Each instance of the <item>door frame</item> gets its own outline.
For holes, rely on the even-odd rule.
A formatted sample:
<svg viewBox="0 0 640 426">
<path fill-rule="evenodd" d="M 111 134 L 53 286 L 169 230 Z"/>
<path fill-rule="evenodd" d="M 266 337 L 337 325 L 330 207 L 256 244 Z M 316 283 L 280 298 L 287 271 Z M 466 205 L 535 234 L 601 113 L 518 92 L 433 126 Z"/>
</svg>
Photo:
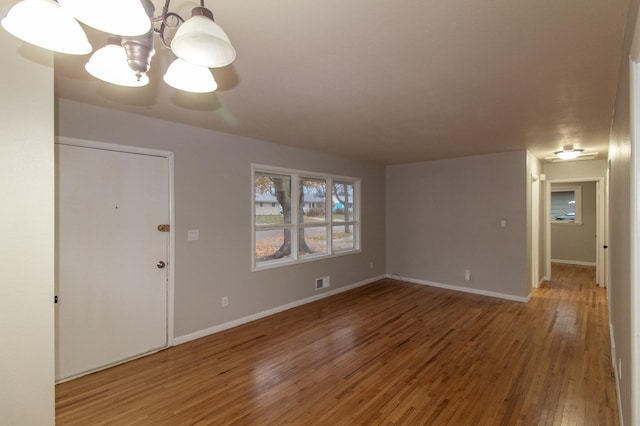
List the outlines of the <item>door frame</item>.
<svg viewBox="0 0 640 426">
<path fill-rule="evenodd" d="M 640 316 L 638 310 L 640 306 L 640 269 L 638 265 L 640 258 L 640 198 L 636 192 L 639 188 L 640 170 L 640 156 L 637 151 L 640 147 L 640 33 L 637 21 L 630 54 L 629 68 L 630 82 L 630 138 L 631 150 L 630 175 L 630 189 L 629 193 L 630 203 L 630 308 L 631 315 L 630 322 L 630 358 L 631 372 L 627 373 L 631 378 L 631 424 L 637 424 L 640 419 Z M 614 335 L 611 323 L 611 313 L 609 314 L 613 349 L 613 361 L 616 377 L 616 384 L 618 388 L 618 400 L 619 410 L 622 417 L 622 407 L 620 389 L 621 363 L 621 356 L 616 353 L 613 339 Z"/>
<path fill-rule="evenodd" d="M 540 217 L 540 179 L 539 175 L 531 174 L 531 265 L 531 272 L 532 288 L 539 288 L 541 280 L 540 277 Z"/>
<path fill-rule="evenodd" d="M 174 314 L 175 252 L 174 195 L 174 154 L 169 151 L 108 143 L 65 137 L 60 136 L 55 139 L 55 144 L 88 148 L 134 154 L 138 154 L 159 157 L 167 159 L 169 179 L 168 183 L 169 195 L 169 222 L 170 226 L 169 235 L 169 240 L 167 246 L 167 256 L 168 262 L 167 269 L 167 322 L 166 326 L 167 334 L 167 342 L 165 347 L 170 347 L 174 345 Z"/>
<path fill-rule="evenodd" d="M 550 217 L 551 193 L 551 186 L 555 183 L 570 183 L 575 182 L 579 183 L 590 182 L 596 182 L 596 230 L 597 234 L 596 243 L 596 280 L 599 287 L 607 287 L 607 281 L 605 273 L 606 269 L 604 264 L 605 256 L 603 245 L 606 240 L 605 231 L 605 218 L 604 185 L 605 181 L 604 177 L 586 177 L 582 178 L 568 178 L 547 180 L 545 187 L 545 216 L 544 220 L 545 226 L 545 276 L 550 279 L 551 275 L 551 222 Z"/>
</svg>

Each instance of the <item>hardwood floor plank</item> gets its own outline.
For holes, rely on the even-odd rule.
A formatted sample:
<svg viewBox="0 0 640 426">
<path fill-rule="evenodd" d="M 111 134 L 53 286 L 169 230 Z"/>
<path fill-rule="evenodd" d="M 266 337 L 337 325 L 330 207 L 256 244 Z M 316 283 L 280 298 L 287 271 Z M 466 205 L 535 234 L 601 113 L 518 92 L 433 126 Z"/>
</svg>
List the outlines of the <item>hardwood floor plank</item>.
<svg viewBox="0 0 640 426">
<path fill-rule="evenodd" d="M 56 418 L 59 425 L 437 425 L 618 425 L 618 417 L 613 372 L 611 366 L 606 291 L 594 285 L 594 268 L 553 264 L 552 280 L 536 291 L 528 304 L 450 291 L 391 280 L 385 280 L 188 343 L 56 386 Z"/>
</svg>

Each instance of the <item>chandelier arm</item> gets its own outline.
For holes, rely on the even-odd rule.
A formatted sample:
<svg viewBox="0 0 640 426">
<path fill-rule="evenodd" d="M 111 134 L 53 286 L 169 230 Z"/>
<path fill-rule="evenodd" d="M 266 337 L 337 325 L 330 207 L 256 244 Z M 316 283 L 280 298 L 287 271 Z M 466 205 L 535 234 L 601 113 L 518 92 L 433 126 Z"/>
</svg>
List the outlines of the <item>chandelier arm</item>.
<svg viewBox="0 0 640 426">
<path fill-rule="evenodd" d="M 166 0 L 164 5 L 163 8 L 162 16 L 162 20 L 165 21 L 168 14 L 169 4 L 170 4 L 170 0 Z"/>
<path fill-rule="evenodd" d="M 161 15 L 151 19 L 154 24 L 160 23 L 159 27 L 154 27 L 153 31 L 158 34 L 162 44 L 164 47 L 170 49 L 170 41 L 168 42 L 166 38 L 165 33 L 167 29 L 175 29 L 181 25 L 185 20 L 178 14 L 173 12 L 169 12 L 170 0 L 166 0 L 163 7 Z M 172 24 L 170 21 L 171 17 L 175 19 L 176 23 Z"/>
<path fill-rule="evenodd" d="M 176 13 L 171 12 L 167 13 L 164 20 L 163 19 L 163 23 L 167 28 L 174 29 L 175 29 L 180 25 L 185 22 L 184 18 L 183 18 L 179 15 Z M 172 17 L 176 18 L 177 24 L 172 24 L 168 22 L 168 17 Z"/>
</svg>

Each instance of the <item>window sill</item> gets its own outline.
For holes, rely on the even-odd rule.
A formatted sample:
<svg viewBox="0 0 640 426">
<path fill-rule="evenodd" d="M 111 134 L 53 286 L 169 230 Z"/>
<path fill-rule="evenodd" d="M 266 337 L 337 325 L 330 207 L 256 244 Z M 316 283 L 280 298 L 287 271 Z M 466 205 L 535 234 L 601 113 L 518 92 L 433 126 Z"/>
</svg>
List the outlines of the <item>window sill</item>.
<svg viewBox="0 0 640 426">
<path fill-rule="evenodd" d="M 361 253 L 361 249 L 344 251 L 328 254 L 308 255 L 302 258 L 295 259 L 288 259 L 284 260 L 282 259 L 265 262 L 259 265 L 254 263 L 252 267 L 252 272 L 257 272 L 282 267 L 292 266 L 304 263 L 328 259 L 349 255 Z"/>
</svg>

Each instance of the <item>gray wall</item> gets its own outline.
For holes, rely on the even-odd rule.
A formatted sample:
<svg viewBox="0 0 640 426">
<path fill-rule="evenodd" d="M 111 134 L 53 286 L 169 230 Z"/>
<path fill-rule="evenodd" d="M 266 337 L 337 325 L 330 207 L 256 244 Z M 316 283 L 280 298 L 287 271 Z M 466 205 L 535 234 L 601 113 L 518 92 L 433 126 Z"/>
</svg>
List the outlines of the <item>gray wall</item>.
<svg viewBox="0 0 640 426">
<path fill-rule="evenodd" d="M 563 224 L 551 223 L 551 260 L 571 261 L 582 263 L 592 263 L 594 267 L 597 259 L 596 246 L 597 223 L 596 206 L 596 182 L 571 182 L 559 184 L 552 184 L 551 188 L 559 186 L 577 186 L 581 187 L 582 212 L 582 224 Z"/>
<path fill-rule="evenodd" d="M 520 297 L 528 297 L 530 277 L 528 273 L 527 244 L 526 151 L 504 153 L 392 166 L 387 167 L 386 193 L 387 197 L 387 273 L 395 273 L 404 277 Z M 464 281 L 465 269 L 471 269 L 472 281 Z M 509 221 L 506 228 L 499 227 L 501 218 Z"/>
<path fill-rule="evenodd" d="M 625 35 L 625 42 L 621 57 L 620 72 L 610 142 L 609 221 L 610 226 L 609 239 L 610 273 L 609 299 L 610 321 L 616 351 L 614 363 L 621 362 L 622 372 L 619 383 L 619 395 L 622 406 L 622 424 L 632 425 L 632 409 L 631 373 L 632 369 L 631 330 L 631 247 L 630 242 L 631 220 L 638 220 L 631 217 L 630 195 L 631 187 L 631 158 L 630 115 L 629 106 L 630 98 L 629 57 L 634 30 L 640 30 L 636 25 L 639 4 L 639 0 L 631 0 Z M 640 410 L 637 406 L 633 410 Z"/>
<path fill-rule="evenodd" d="M 0 260 L 2 297 L 0 301 L 0 334 L 3 338 L 0 353 L 0 425 L 53 425 L 55 421 L 54 388 L 54 134 L 53 53 L 26 45 L 0 29 L 0 54 L 3 58 L 0 82 L 0 195 L 2 207 L 0 211 Z M 0 16 L 4 16 L 15 1 L 0 1 Z"/>
<path fill-rule="evenodd" d="M 376 165 L 178 124 L 60 99 L 58 111 L 58 132 L 60 136 L 173 151 L 175 156 L 175 223 L 176 229 L 175 266 L 175 336 L 180 337 L 319 294 L 314 288 L 314 279 L 328 274 L 331 278 L 331 290 L 384 274 L 385 258 L 385 214 L 384 167 Z M 361 253 L 255 272 L 251 272 L 251 222 L 252 185 L 251 178 L 251 163 L 357 177 L 361 178 L 362 222 Z M 188 229 L 200 229 L 200 241 L 187 242 Z M 229 296 L 229 306 L 221 309 L 220 300 L 222 296 Z"/>
</svg>

